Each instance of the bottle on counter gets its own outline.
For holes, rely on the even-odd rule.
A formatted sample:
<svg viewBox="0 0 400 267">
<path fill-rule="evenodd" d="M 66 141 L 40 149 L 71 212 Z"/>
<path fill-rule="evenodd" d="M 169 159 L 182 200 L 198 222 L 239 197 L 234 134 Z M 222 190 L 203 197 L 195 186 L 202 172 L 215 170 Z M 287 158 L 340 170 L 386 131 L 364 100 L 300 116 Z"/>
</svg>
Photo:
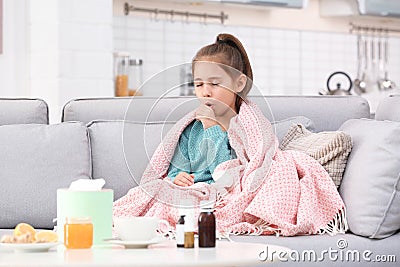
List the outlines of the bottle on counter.
<svg viewBox="0 0 400 267">
<path fill-rule="evenodd" d="M 180 217 L 177 223 L 176 228 L 176 239 L 177 247 L 184 247 L 185 229 L 185 215 L 180 215 Z"/>
<path fill-rule="evenodd" d="M 129 96 L 136 96 L 143 95 L 143 92 L 139 92 L 139 88 L 142 84 L 143 78 L 143 61 L 142 59 L 130 58 L 129 61 L 129 65 L 128 86 L 128 92 Z"/>
<path fill-rule="evenodd" d="M 194 225 L 193 214 L 190 212 L 189 212 L 185 219 L 184 228 L 184 248 L 194 248 L 194 237 L 195 229 Z"/>
<path fill-rule="evenodd" d="M 198 218 L 198 229 L 199 247 L 215 247 L 216 245 L 216 223 L 215 216 L 213 213 L 214 206 L 213 202 L 207 201 L 201 201 L 200 204 L 201 208 L 201 212 Z"/>
<path fill-rule="evenodd" d="M 122 96 L 128 96 L 129 94 L 128 88 L 129 60 L 130 58 L 129 53 L 125 52 L 118 52 L 114 54 L 115 66 L 114 64 L 115 78 L 115 96 L 119 97 Z"/>
</svg>

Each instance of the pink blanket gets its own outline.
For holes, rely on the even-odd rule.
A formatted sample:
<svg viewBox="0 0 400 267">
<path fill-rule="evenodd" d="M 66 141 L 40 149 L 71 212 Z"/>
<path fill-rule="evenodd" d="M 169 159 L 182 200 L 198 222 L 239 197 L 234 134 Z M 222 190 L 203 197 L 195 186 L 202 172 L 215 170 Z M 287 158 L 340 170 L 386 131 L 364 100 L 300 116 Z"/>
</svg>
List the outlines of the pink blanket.
<svg viewBox="0 0 400 267">
<path fill-rule="evenodd" d="M 174 185 L 167 176 L 167 171 L 182 132 L 194 119 L 194 112 L 190 113 L 174 125 L 155 152 L 141 179 L 140 186 L 131 189 L 125 196 L 114 202 L 113 215 L 117 217 L 136 216 L 155 216 L 168 221 L 174 229 L 179 216 L 177 207 L 184 201 L 198 205 L 201 200 L 216 199 L 215 215 L 217 222 L 217 229 L 223 234 L 279 234 L 287 236 L 306 234 L 328 233 L 333 234 L 346 231 L 347 227 L 344 204 L 332 180 L 322 166 L 314 159 L 303 153 L 292 151 L 282 151 L 278 149 L 278 142 L 271 125 L 254 103 L 248 102 L 247 104 L 243 102 L 239 114 L 231 119 L 228 135 L 231 147 L 236 151 L 237 158 L 220 164 L 212 175 L 216 184 L 197 183 L 189 187 L 182 187 Z M 195 212 L 196 219 L 199 211 L 196 207 Z"/>
</svg>

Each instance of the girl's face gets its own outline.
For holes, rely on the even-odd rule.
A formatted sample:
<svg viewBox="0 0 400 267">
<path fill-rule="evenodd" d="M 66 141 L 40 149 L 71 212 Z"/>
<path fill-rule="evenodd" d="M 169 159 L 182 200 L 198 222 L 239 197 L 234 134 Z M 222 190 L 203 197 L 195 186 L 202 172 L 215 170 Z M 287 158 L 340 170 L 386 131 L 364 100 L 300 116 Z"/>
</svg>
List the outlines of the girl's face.
<svg viewBox="0 0 400 267">
<path fill-rule="evenodd" d="M 237 112 L 235 104 L 237 93 L 243 90 L 246 79 L 244 74 L 238 75 L 238 78 L 232 78 L 221 66 L 221 64 L 207 61 L 197 61 L 195 63 L 193 72 L 194 80 L 195 92 L 201 103 L 212 108 L 216 117 L 222 116 L 228 112 L 233 111 Z"/>
</svg>

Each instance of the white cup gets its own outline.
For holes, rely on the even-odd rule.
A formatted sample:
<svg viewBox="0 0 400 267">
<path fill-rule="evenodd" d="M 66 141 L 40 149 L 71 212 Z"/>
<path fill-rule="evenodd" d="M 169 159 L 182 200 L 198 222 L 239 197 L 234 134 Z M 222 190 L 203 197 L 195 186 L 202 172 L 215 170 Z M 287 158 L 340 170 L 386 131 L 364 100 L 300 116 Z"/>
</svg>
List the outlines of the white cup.
<svg viewBox="0 0 400 267">
<path fill-rule="evenodd" d="M 152 239 L 156 237 L 157 233 L 156 231 L 158 226 L 160 222 L 167 223 L 166 221 L 159 219 L 155 217 L 122 217 L 120 218 L 114 218 L 114 228 L 117 234 L 119 239 L 126 241 L 147 241 Z"/>
</svg>

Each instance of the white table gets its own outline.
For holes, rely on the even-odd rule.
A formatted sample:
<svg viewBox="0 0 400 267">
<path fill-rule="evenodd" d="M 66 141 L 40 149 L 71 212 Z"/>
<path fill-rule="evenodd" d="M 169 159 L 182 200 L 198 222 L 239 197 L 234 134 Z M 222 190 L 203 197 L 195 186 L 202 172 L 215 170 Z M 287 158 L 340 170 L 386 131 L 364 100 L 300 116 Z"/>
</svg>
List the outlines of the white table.
<svg viewBox="0 0 400 267">
<path fill-rule="evenodd" d="M 103 266 L 110 266 L 114 267 L 123 266 L 161 266 L 166 267 L 171 266 L 252 266 L 265 264 L 269 261 L 259 261 L 259 254 L 266 249 L 267 244 L 247 243 L 223 241 L 218 241 L 216 248 L 200 248 L 196 247 L 193 249 L 177 248 L 174 241 L 167 241 L 157 244 L 151 245 L 147 248 L 137 249 L 126 249 L 121 246 L 96 246 L 91 249 L 77 250 L 67 250 L 62 244 L 46 252 L 16 253 L 13 251 L 0 250 L 0 266 L 94 266 L 98 267 Z M 287 248 L 270 245 L 268 245 L 268 253 L 279 251 L 291 251 Z"/>
</svg>

